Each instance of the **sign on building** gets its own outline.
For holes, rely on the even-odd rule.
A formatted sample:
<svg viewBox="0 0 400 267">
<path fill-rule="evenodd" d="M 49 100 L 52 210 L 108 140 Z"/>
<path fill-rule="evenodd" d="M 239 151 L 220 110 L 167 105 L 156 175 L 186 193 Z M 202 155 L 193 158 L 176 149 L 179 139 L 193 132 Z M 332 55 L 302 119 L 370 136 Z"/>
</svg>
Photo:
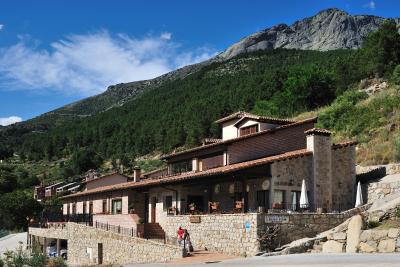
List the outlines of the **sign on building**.
<svg viewBox="0 0 400 267">
<path fill-rule="evenodd" d="M 289 223 L 289 216 L 285 215 L 266 215 L 265 218 L 265 223 Z"/>
</svg>

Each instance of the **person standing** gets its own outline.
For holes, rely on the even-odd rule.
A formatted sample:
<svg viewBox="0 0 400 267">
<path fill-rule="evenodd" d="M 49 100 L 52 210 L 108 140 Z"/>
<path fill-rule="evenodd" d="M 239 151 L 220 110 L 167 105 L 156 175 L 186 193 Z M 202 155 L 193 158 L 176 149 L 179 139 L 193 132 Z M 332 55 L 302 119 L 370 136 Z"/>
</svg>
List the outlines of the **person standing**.
<svg viewBox="0 0 400 267">
<path fill-rule="evenodd" d="M 182 244 L 182 242 L 184 238 L 184 233 L 185 233 L 181 226 L 178 228 L 177 235 L 177 241 L 179 246 L 183 245 Z"/>
<path fill-rule="evenodd" d="M 188 229 L 184 229 L 184 234 L 183 238 L 184 240 L 184 244 L 185 248 L 188 253 L 191 252 L 193 252 L 193 247 L 191 242 L 190 235 L 187 230 Z"/>
</svg>

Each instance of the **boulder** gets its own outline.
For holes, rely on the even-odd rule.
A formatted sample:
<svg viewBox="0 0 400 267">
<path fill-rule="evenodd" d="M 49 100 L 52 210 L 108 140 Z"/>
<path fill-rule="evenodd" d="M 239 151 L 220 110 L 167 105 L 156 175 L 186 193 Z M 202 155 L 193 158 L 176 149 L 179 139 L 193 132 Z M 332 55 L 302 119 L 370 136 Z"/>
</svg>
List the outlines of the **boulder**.
<svg viewBox="0 0 400 267">
<path fill-rule="evenodd" d="M 362 215 L 356 215 L 351 218 L 351 219 L 348 225 L 347 235 L 347 239 L 346 252 L 349 253 L 355 253 L 357 252 L 360 240 L 360 236 L 363 225 L 363 220 L 361 216 Z"/>
<path fill-rule="evenodd" d="M 329 240 L 323 244 L 322 247 L 322 252 L 325 253 L 341 253 L 343 252 L 344 244 L 333 240 Z"/>
<path fill-rule="evenodd" d="M 374 221 L 380 221 L 385 214 L 389 213 L 395 209 L 396 207 L 400 206 L 400 192 L 398 193 L 394 193 L 387 195 L 383 198 L 375 201 L 369 209 L 368 212 L 369 220 Z"/>
<path fill-rule="evenodd" d="M 337 233 L 333 233 L 332 235 L 332 239 L 335 240 L 346 240 L 346 233 L 344 232 L 341 232 Z"/>
<path fill-rule="evenodd" d="M 362 231 L 362 232 L 360 236 L 360 241 L 364 242 L 374 240 L 374 241 L 382 239 L 385 239 L 388 235 L 388 230 L 378 230 L 370 229 L 372 230 L 368 230 Z"/>
<path fill-rule="evenodd" d="M 393 239 L 385 239 L 380 241 L 378 247 L 378 252 L 384 253 L 388 253 L 395 252 L 396 244 L 395 240 Z"/>
<path fill-rule="evenodd" d="M 397 238 L 399 236 L 400 230 L 400 229 L 396 228 L 392 228 L 388 230 L 388 237 L 391 238 Z"/>
<path fill-rule="evenodd" d="M 359 247 L 359 252 L 364 253 L 371 253 L 376 252 L 377 248 L 377 243 L 374 241 L 369 241 L 365 242 L 360 242 Z"/>
</svg>

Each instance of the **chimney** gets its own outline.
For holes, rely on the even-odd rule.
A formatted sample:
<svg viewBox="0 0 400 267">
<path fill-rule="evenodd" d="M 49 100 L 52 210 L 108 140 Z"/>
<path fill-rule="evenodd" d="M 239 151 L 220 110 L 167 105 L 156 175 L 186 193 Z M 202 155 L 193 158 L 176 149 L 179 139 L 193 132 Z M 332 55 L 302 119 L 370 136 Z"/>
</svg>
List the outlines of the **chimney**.
<svg viewBox="0 0 400 267">
<path fill-rule="evenodd" d="M 312 166 L 313 174 L 313 186 L 309 189 L 312 190 L 313 202 L 316 207 L 322 208 L 326 211 L 330 211 L 332 207 L 332 151 L 331 132 L 325 129 L 313 128 L 305 131 L 307 143 L 307 150 L 313 152 L 313 162 Z"/>
<path fill-rule="evenodd" d="M 139 166 L 135 166 L 134 169 L 133 176 L 134 182 L 138 182 L 140 181 L 141 173 L 141 168 Z"/>
</svg>

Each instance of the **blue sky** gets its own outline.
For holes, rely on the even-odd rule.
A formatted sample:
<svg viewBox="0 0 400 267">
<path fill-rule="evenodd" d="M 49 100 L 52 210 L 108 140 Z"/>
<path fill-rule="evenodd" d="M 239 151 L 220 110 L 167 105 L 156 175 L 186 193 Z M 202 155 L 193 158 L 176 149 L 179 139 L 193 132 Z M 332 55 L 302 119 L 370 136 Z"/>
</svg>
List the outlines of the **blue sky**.
<svg viewBox="0 0 400 267">
<path fill-rule="evenodd" d="M 334 7 L 342 9 L 351 14 L 371 14 L 386 17 L 400 17 L 400 1 L 388 0 L 290 0 L 268 1 L 257 0 L 247 1 L 241 0 L 217 1 L 160 0 L 134 1 L 123 0 L 69 1 L 46 0 L 38 1 L 5 0 L 1 2 L 0 15 L 0 125 L 31 118 L 74 101 L 102 92 L 111 84 L 152 78 L 184 65 L 201 61 L 214 55 L 245 36 L 278 23 L 290 24 L 299 19 L 313 15 L 323 9 Z"/>
</svg>

